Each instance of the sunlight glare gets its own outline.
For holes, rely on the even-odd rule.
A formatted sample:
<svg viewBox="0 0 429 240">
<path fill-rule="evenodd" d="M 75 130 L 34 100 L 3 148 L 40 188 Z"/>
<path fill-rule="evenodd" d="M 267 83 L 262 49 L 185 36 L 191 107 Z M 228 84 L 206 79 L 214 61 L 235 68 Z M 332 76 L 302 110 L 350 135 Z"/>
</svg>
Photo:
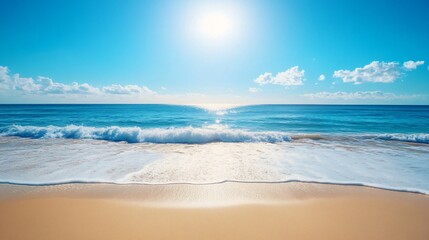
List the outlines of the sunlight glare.
<svg viewBox="0 0 429 240">
<path fill-rule="evenodd" d="M 199 23 L 199 30 L 202 35 L 207 38 L 212 39 L 222 39 L 228 37 L 232 29 L 231 30 L 232 26 L 231 18 L 224 13 L 218 12 L 213 12 L 205 14 L 200 18 Z"/>
<path fill-rule="evenodd" d="M 224 46 L 224 47 L 238 42 L 240 37 L 243 33 L 243 25 L 244 19 L 242 6 L 239 7 L 233 4 L 218 4 L 214 5 L 202 5 L 189 9 L 186 27 L 188 36 L 196 43 L 200 45 L 211 47 L 218 46 L 216 47 Z"/>
</svg>

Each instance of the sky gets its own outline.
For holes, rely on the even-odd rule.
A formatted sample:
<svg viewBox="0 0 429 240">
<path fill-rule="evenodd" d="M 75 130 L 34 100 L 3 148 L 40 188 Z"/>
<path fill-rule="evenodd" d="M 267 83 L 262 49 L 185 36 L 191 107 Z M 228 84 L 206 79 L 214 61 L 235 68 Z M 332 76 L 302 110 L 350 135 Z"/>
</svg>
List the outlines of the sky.
<svg viewBox="0 0 429 240">
<path fill-rule="evenodd" d="M 302 104 L 429 104 L 429 2 L 425 0 L 334 1 L 286 0 L 216 0 L 159 0 L 155 1 L 109 0 L 1 0 L 0 8 L 0 103 L 157 103 L 180 104 L 264 104 L 269 103 Z"/>
</svg>

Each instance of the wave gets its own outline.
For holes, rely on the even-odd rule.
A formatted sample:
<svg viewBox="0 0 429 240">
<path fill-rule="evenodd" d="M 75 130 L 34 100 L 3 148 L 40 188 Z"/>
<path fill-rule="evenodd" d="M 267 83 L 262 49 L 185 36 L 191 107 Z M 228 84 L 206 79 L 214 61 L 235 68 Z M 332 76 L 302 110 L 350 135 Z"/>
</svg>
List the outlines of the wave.
<svg viewBox="0 0 429 240">
<path fill-rule="evenodd" d="M 429 143 L 429 134 L 419 133 L 421 134 L 385 134 L 379 135 L 375 138 L 377 139 L 386 140 L 391 140 L 408 142 L 421 143 Z"/>
<path fill-rule="evenodd" d="M 292 139 L 286 133 L 278 132 L 249 132 L 242 130 L 232 129 L 225 127 L 209 127 L 196 128 L 192 127 L 174 128 L 162 128 L 142 129 L 138 127 L 119 127 L 115 126 L 107 127 L 93 127 L 70 125 L 64 127 L 52 126 L 41 127 L 33 126 L 12 125 L 7 127 L 0 128 L 0 136 L 13 136 L 31 138 L 45 138 L 88 139 L 105 140 L 118 142 L 122 141 L 130 143 L 174 143 L 199 144 L 217 142 L 262 142 L 273 143 L 290 141 Z"/>
<path fill-rule="evenodd" d="M 345 140 L 344 137 L 352 139 L 362 137 L 366 139 L 370 139 L 390 141 L 397 141 L 429 144 L 429 134 L 422 133 L 412 134 L 384 134 L 362 135 L 355 135 L 343 136 L 335 134 L 331 136 L 315 134 L 291 134 L 284 132 L 273 131 L 255 132 L 247 131 L 239 129 L 231 129 L 224 125 L 216 124 L 198 128 L 192 127 L 170 128 L 156 128 L 144 129 L 137 127 L 120 127 L 116 126 L 104 127 L 94 127 L 71 125 L 62 127 L 56 126 L 44 126 L 46 127 L 14 125 L 0 128 L 0 136 L 12 136 L 28 138 L 39 138 L 46 139 L 53 138 L 76 139 L 90 139 L 132 143 L 169 143 L 200 144 L 218 142 L 230 142 L 234 143 L 243 142 L 258 142 L 275 143 L 286 142 L 304 139 L 317 140 Z M 341 136 L 341 138 L 336 137 Z"/>
</svg>

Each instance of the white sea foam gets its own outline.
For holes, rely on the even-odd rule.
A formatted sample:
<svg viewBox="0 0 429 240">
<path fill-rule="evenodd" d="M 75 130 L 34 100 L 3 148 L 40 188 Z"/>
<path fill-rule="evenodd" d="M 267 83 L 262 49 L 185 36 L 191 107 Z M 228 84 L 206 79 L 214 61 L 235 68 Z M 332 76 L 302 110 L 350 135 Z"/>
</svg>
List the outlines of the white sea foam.
<svg viewBox="0 0 429 240">
<path fill-rule="evenodd" d="M 429 143 L 429 134 L 425 134 L 421 133 L 422 134 L 386 134 L 378 135 L 377 137 L 378 139 L 387 140 L 393 140 L 409 142 L 424 143 Z"/>
<path fill-rule="evenodd" d="M 69 182 L 100 182 L 125 183 L 163 184 L 178 183 L 207 184 L 228 181 L 253 182 L 271 182 L 304 181 L 349 184 L 359 184 L 392 189 L 415 191 L 429 193 L 429 159 L 429 145 L 410 145 L 395 141 L 388 144 L 383 143 L 384 140 L 369 139 L 346 141 L 327 140 L 315 141 L 308 139 L 286 143 L 271 144 L 255 142 L 251 143 L 225 143 L 221 142 L 206 144 L 131 144 L 85 139 L 38 139 L 14 137 L 0 137 L 0 182 L 35 184 L 51 184 Z"/>
<path fill-rule="evenodd" d="M 290 141 L 291 139 L 286 133 L 278 132 L 251 132 L 235 129 L 231 129 L 223 125 L 217 124 L 199 128 L 190 127 L 176 128 L 162 128 L 142 129 L 138 127 L 117 127 L 117 126 L 97 128 L 93 127 L 70 125 L 64 127 L 52 126 L 41 127 L 14 125 L 0 129 L 0 136 L 13 136 L 33 138 L 54 138 L 77 139 L 92 139 L 112 141 L 124 141 L 130 143 L 181 143 L 196 144 L 216 142 L 267 142 L 272 143 Z"/>
</svg>

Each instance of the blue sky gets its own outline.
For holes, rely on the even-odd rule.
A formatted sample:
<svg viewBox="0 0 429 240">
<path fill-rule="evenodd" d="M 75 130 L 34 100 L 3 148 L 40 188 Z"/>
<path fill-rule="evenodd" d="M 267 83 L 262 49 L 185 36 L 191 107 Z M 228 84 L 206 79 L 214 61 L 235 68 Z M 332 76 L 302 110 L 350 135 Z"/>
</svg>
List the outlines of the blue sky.
<svg viewBox="0 0 429 240">
<path fill-rule="evenodd" d="M 0 103 L 181 103 L 185 104 L 224 103 L 250 104 L 257 103 L 310 103 L 429 104 L 429 13 L 429 1 L 253 1 L 182 1 L 178 0 L 134 1 L 87 0 L 83 1 L 45 0 L 34 1 L 4 0 L 0 2 Z"/>
</svg>

